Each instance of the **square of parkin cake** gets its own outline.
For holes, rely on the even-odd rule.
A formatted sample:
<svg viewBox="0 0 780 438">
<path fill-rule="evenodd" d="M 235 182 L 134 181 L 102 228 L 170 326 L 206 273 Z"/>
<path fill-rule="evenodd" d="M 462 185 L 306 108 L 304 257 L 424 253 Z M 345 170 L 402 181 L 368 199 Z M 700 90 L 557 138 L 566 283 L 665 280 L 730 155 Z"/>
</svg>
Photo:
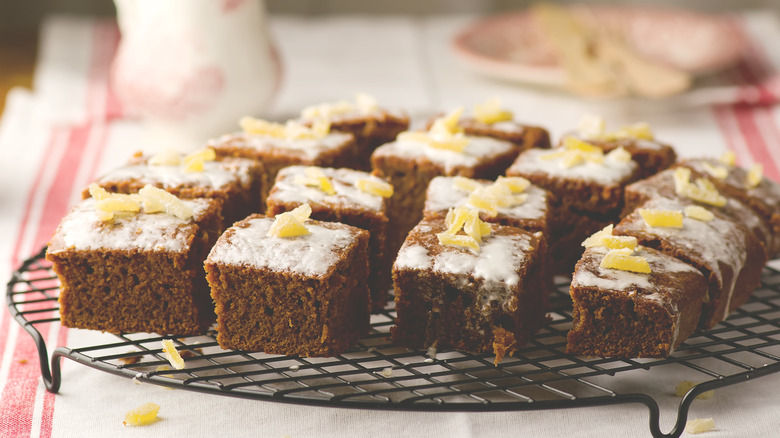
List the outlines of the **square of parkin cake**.
<svg viewBox="0 0 780 438">
<path fill-rule="evenodd" d="M 237 223 L 222 235 L 204 263 L 216 308 L 218 332 L 217 341 L 222 348 L 264 352 L 271 354 L 311 356 L 335 356 L 345 351 L 368 332 L 370 311 L 367 283 L 368 271 L 368 232 L 345 224 L 315 221 L 307 218 L 311 211 L 301 213 L 305 204 L 297 209 L 271 218 L 255 215 Z"/>
<path fill-rule="evenodd" d="M 63 219 L 49 244 L 47 255 L 61 282 L 59 301 L 61 321 L 64 326 L 97 330 L 113 333 L 150 332 L 166 335 L 190 335 L 203 333 L 214 320 L 214 309 L 202 265 L 222 226 L 220 199 L 179 200 L 166 192 L 148 186 L 139 194 L 98 196 L 82 200 Z M 156 190 L 156 200 L 139 201 L 141 197 Z"/>
<path fill-rule="evenodd" d="M 700 315 L 702 303 L 707 291 L 707 282 L 697 269 L 673 257 L 652 249 L 639 246 L 629 251 L 612 250 L 604 246 L 594 246 L 585 250 L 573 273 L 570 290 L 573 306 L 572 314 L 573 326 L 567 337 L 567 353 L 598 357 L 642 358 L 661 358 L 669 356 L 696 329 Z"/>
<path fill-rule="evenodd" d="M 387 239 L 389 223 L 387 200 L 393 193 L 392 186 L 382 179 L 366 172 L 344 168 L 326 168 L 310 166 L 291 166 L 281 170 L 277 175 L 276 181 L 267 199 L 267 216 L 271 217 L 294 209 L 308 202 L 312 210 L 311 218 L 317 220 L 342 223 L 364 229 L 370 232 L 369 253 L 371 304 L 373 311 L 381 311 L 387 305 L 391 283 L 391 266 L 395 256 L 387 250 Z"/>
<path fill-rule="evenodd" d="M 279 170 L 290 165 L 313 165 L 327 167 L 343 167 L 354 168 L 357 164 L 356 158 L 358 153 L 356 141 L 351 133 L 331 131 L 328 121 L 318 122 L 309 127 L 297 121 L 291 120 L 284 124 L 248 117 L 240 120 L 241 131 L 225 135 L 209 141 L 207 145 L 215 150 L 218 157 L 237 157 L 254 159 L 262 163 L 265 173 L 261 202 L 264 202 Z"/>
<path fill-rule="evenodd" d="M 182 154 L 173 150 L 167 150 L 151 155 L 135 154 L 125 165 L 112 169 L 99 178 L 95 183 L 109 192 L 116 193 L 135 193 L 148 184 L 165 190 L 183 199 L 202 198 L 217 198 L 223 201 L 223 215 L 226 227 L 252 213 L 262 213 L 261 197 L 264 174 L 262 163 L 253 159 L 225 157 L 217 160 L 213 149 L 205 148 L 190 154 Z M 84 190 L 83 197 L 90 197 L 89 190 Z"/>
<path fill-rule="evenodd" d="M 748 300 L 754 290 L 760 283 L 760 276 L 767 257 L 763 246 L 755 235 L 744 226 L 719 213 L 700 206 L 691 206 L 678 200 L 660 198 L 649 201 L 623 219 L 614 227 L 613 235 L 635 236 L 641 245 L 652 247 L 686 262 L 699 269 L 706 277 L 709 287 L 701 313 L 700 328 L 708 329 L 727 318 L 730 313 Z"/>
<path fill-rule="evenodd" d="M 393 272 L 397 317 L 392 333 L 394 344 L 417 348 L 456 349 L 475 353 L 495 352 L 497 361 L 526 342 L 545 323 L 547 296 L 552 286 L 545 272 L 546 246 L 542 233 L 533 233 L 513 227 L 489 224 L 489 232 L 473 210 L 464 217 L 453 217 L 449 220 L 422 220 L 409 234 L 395 261 Z M 474 227 L 482 229 L 478 240 L 474 236 Z"/>
</svg>

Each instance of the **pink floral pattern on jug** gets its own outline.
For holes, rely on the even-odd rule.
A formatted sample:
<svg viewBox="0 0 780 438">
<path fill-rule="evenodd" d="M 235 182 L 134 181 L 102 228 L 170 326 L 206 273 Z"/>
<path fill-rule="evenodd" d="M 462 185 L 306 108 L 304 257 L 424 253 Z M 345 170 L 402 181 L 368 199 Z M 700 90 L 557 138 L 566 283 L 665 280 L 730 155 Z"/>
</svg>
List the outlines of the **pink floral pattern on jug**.
<svg viewBox="0 0 780 438">
<path fill-rule="evenodd" d="M 280 63 L 267 28 L 265 7 L 263 0 L 160 0 L 153 2 L 141 2 L 134 0 L 115 0 L 122 37 L 112 71 L 113 86 L 124 106 L 148 124 L 150 148 L 172 147 L 185 151 L 197 148 L 210 138 L 236 129 L 238 119 L 245 115 L 261 116 L 268 108 L 278 88 L 281 75 Z"/>
</svg>

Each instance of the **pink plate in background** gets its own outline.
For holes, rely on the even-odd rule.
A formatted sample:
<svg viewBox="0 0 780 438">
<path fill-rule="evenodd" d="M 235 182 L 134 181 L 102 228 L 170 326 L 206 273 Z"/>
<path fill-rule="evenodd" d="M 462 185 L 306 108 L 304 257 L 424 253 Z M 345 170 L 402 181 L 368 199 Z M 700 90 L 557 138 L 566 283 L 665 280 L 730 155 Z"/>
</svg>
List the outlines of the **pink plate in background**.
<svg viewBox="0 0 780 438">
<path fill-rule="evenodd" d="M 637 7 L 593 6 L 574 6 L 570 10 L 584 21 L 596 22 L 598 26 L 607 26 L 622 35 L 627 43 L 640 55 L 678 68 L 695 75 L 701 75 L 721 70 L 737 62 L 740 58 L 744 40 L 739 29 L 729 16 L 708 14 L 684 10 Z M 564 85 L 565 73 L 558 67 L 555 55 L 537 23 L 526 10 L 484 18 L 471 24 L 456 35 L 453 44 L 456 55 L 473 70 L 493 78 L 558 87 Z"/>
</svg>

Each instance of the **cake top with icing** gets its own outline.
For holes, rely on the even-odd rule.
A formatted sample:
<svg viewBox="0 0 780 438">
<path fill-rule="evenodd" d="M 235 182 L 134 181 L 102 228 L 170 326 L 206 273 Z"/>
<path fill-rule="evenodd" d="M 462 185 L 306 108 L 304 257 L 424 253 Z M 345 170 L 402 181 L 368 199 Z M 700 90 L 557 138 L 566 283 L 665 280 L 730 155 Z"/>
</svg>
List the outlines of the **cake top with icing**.
<svg viewBox="0 0 780 438">
<path fill-rule="evenodd" d="M 180 200 L 193 210 L 193 218 L 187 221 L 165 213 L 141 213 L 124 216 L 119 216 L 108 223 L 99 218 L 95 208 L 95 198 L 88 198 L 75 205 L 63 219 L 50 243 L 51 252 L 73 249 L 78 250 L 120 250 L 152 252 L 164 251 L 177 252 L 186 251 L 191 244 L 197 228 L 194 224 L 203 218 L 213 201 L 206 199 Z"/>
<path fill-rule="evenodd" d="M 268 202 L 299 203 L 316 203 L 344 208 L 368 209 L 375 211 L 386 211 L 386 198 L 364 191 L 357 187 L 358 181 L 365 180 L 374 181 L 378 183 L 386 183 L 383 179 L 361 171 L 344 168 L 339 169 L 316 167 L 329 181 L 332 187 L 332 192 L 328 193 L 320 187 L 307 184 L 307 180 L 311 178 L 307 170 L 312 168 L 305 166 L 290 166 L 280 170 L 269 196 Z"/>
<path fill-rule="evenodd" d="M 564 148 L 544 149 L 532 148 L 521 153 L 509 169 L 507 174 L 520 175 L 543 174 L 552 177 L 566 179 L 575 179 L 607 185 L 613 185 L 620 184 L 632 178 L 637 168 L 637 163 L 630 159 L 626 161 L 613 159 L 608 154 L 600 162 L 585 160 L 578 164 L 568 167 L 556 156 L 563 153 Z"/>
<path fill-rule="evenodd" d="M 374 97 L 364 93 L 357 93 L 353 100 L 344 99 L 332 102 L 324 102 L 308 106 L 303 108 L 300 115 L 301 119 L 310 121 L 321 119 L 328 119 L 331 123 L 336 124 L 369 119 L 377 121 L 382 121 L 388 118 L 392 118 L 405 121 L 408 121 L 408 117 L 404 111 L 400 110 L 382 108 Z"/>
<path fill-rule="evenodd" d="M 294 237 L 268 237 L 268 232 L 275 219 L 254 215 L 230 227 L 219 239 L 207 258 L 207 263 L 217 263 L 251 267 L 255 269 L 264 269 L 308 276 L 323 276 L 330 272 L 344 256 L 345 252 L 354 247 L 362 230 L 338 223 L 323 222 L 306 219 L 305 224 L 308 234 Z"/>
<path fill-rule="evenodd" d="M 344 148 L 354 142 L 354 137 L 351 133 L 331 132 L 321 138 L 301 138 L 297 139 L 276 137 L 269 135 L 237 132 L 232 134 L 227 134 L 208 142 L 208 146 L 214 148 L 217 152 L 238 148 L 254 150 L 269 155 L 289 155 L 300 156 L 311 161 L 326 153 Z"/>
<path fill-rule="evenodd" d="M 456 177 L 446 177 L 440 176 L 434 178 L 429 184 L 426 194 L 425 211 L 430 212 L 445 212 L 451 208 L 462 206 L 476 207 L 469 202 L 470 192 L 455 185 Z M 535 220 L 544 218 L 547 212 L 548 201 L 546 191 L 534 185 L 530 185 L 521 193 L 526 195 L 524 202 L 514 205 L 498 206 L 498 215 L 519 219 L 528 219 Z M 487 187 L 491 185 L 492 181 L 471 179 L 481 187 Z"/>
<path fill-rule="evenodd" d="M 409 234 L 394 263 L 394 269 L 431 270 L 442 274 L 463 275 L 482 281 L 489 287 L 501 288 L 505 289 L 515 287 L 522 282 L 521 273 L 525 271 L 527 265 L 537 256 L 538 242 L 541 235 L 524 232 L 515 228 L 492 225 L 493 230 L 490 235 L 484 237 L 478 253 L 463 247 L 439 244 L 436 234 L 447 230 L 443 220 L 424 221 L 417 225 Z"/>
<path fill-rule="evenodd" d="M 732 165 L 726 164 L 715 158 L 698 158 L 682 160 L 681 165 L 689 167 L 699 173 L 708 175 L 714 180 L 738 190 L 744 190 L 747 195 L 752 197 L 767 205 L 776 212 L 780 212 L 780 184 L 779 184 L 764 176 L 760 176 L 758 183 L 754 185 L 748 184 L 748 177 L 749 171 L 741 167 Z"/>
</svg>

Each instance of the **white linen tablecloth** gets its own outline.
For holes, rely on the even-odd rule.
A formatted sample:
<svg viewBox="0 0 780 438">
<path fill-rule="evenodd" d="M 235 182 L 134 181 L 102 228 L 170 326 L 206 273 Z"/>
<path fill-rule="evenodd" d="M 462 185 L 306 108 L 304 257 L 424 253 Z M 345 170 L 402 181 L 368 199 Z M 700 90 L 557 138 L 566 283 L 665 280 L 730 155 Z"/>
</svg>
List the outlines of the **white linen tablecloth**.
<svg viewBox="0 0 780 438">
<path fill-rule="evenodd" d="M 750 37 L 750 52 L 734 75 L 764 75 L 771 80 L 752 86 L 769 98 L 760 105 L 690 105 L 675 108 L 660 102 L 627 101 L 594 103 L 554 92 L 524 88 L 475 76 L 455 61 L 448 44 L 455 32 L 474 17 L 390 18 L 361 17 L 303 18 L 271 16 L 271 25 L 284 61 L 284 81 L 270 118 L 283 119 L 295 115 L 304 105 L 350 97 L 360 91 L 375 95 L 383 106 L 406 108 L 417 121 L 443 110 L 500 96 L 518 119 L 548 127 L 556 139 L 585 113 L 603 114 L 611 126 L 641 120 L 649 122 L 659 138 L 676 146 L 682 156 L 715 155 L 732 149 L 743 166 L 762 161 L 767 177 L 780 179 L 780 119 L 773 82 L 780 63 L 780 24 L 774 14 L 759 11 L 742 15 L 736 19 Z M 647 409 L 639 405 L 495 413 L 433 413 L 323 408 L 230 398 L 140 384 L 64 360 L 60 393 L 48 393 L 41 382 L 37 354 L 31 339 L 3 308 L 0 313 L 0 436 L 156 436 L 369 437 L 429 436 L 470 437 L 649 436 Z M 46 243 L 57 224 L 89 181 L 144 147 L 142 125 L 125 115 L 108 84 L 107 73 L 119 37 L 114 22 L 56 17 L 45 23 L 33 91 L 12 90 L 0 126 L 0 227 L 0 281 L 7 282 L 12 270 Z M 717 428 L 705 437 L 767 437 L 780 435 L 780 374 L 717 390 L 713 399 L 695 401 L 689 418 L 713 417 Z M 675 384 L 687 377 L 656 368 L 611 379 L 610 388 L 624 392 L 647 392 L 661 405 L 662 431 L 671 430 L 680 399 L 673 395 Z M 88 344 L 95 333 L 51 325 L 43 333 L 49 347 Z M 161 406 L 159 422 L 147 427 L 123 427 L 124 413 L 150 400 Z"/>
</svg>

